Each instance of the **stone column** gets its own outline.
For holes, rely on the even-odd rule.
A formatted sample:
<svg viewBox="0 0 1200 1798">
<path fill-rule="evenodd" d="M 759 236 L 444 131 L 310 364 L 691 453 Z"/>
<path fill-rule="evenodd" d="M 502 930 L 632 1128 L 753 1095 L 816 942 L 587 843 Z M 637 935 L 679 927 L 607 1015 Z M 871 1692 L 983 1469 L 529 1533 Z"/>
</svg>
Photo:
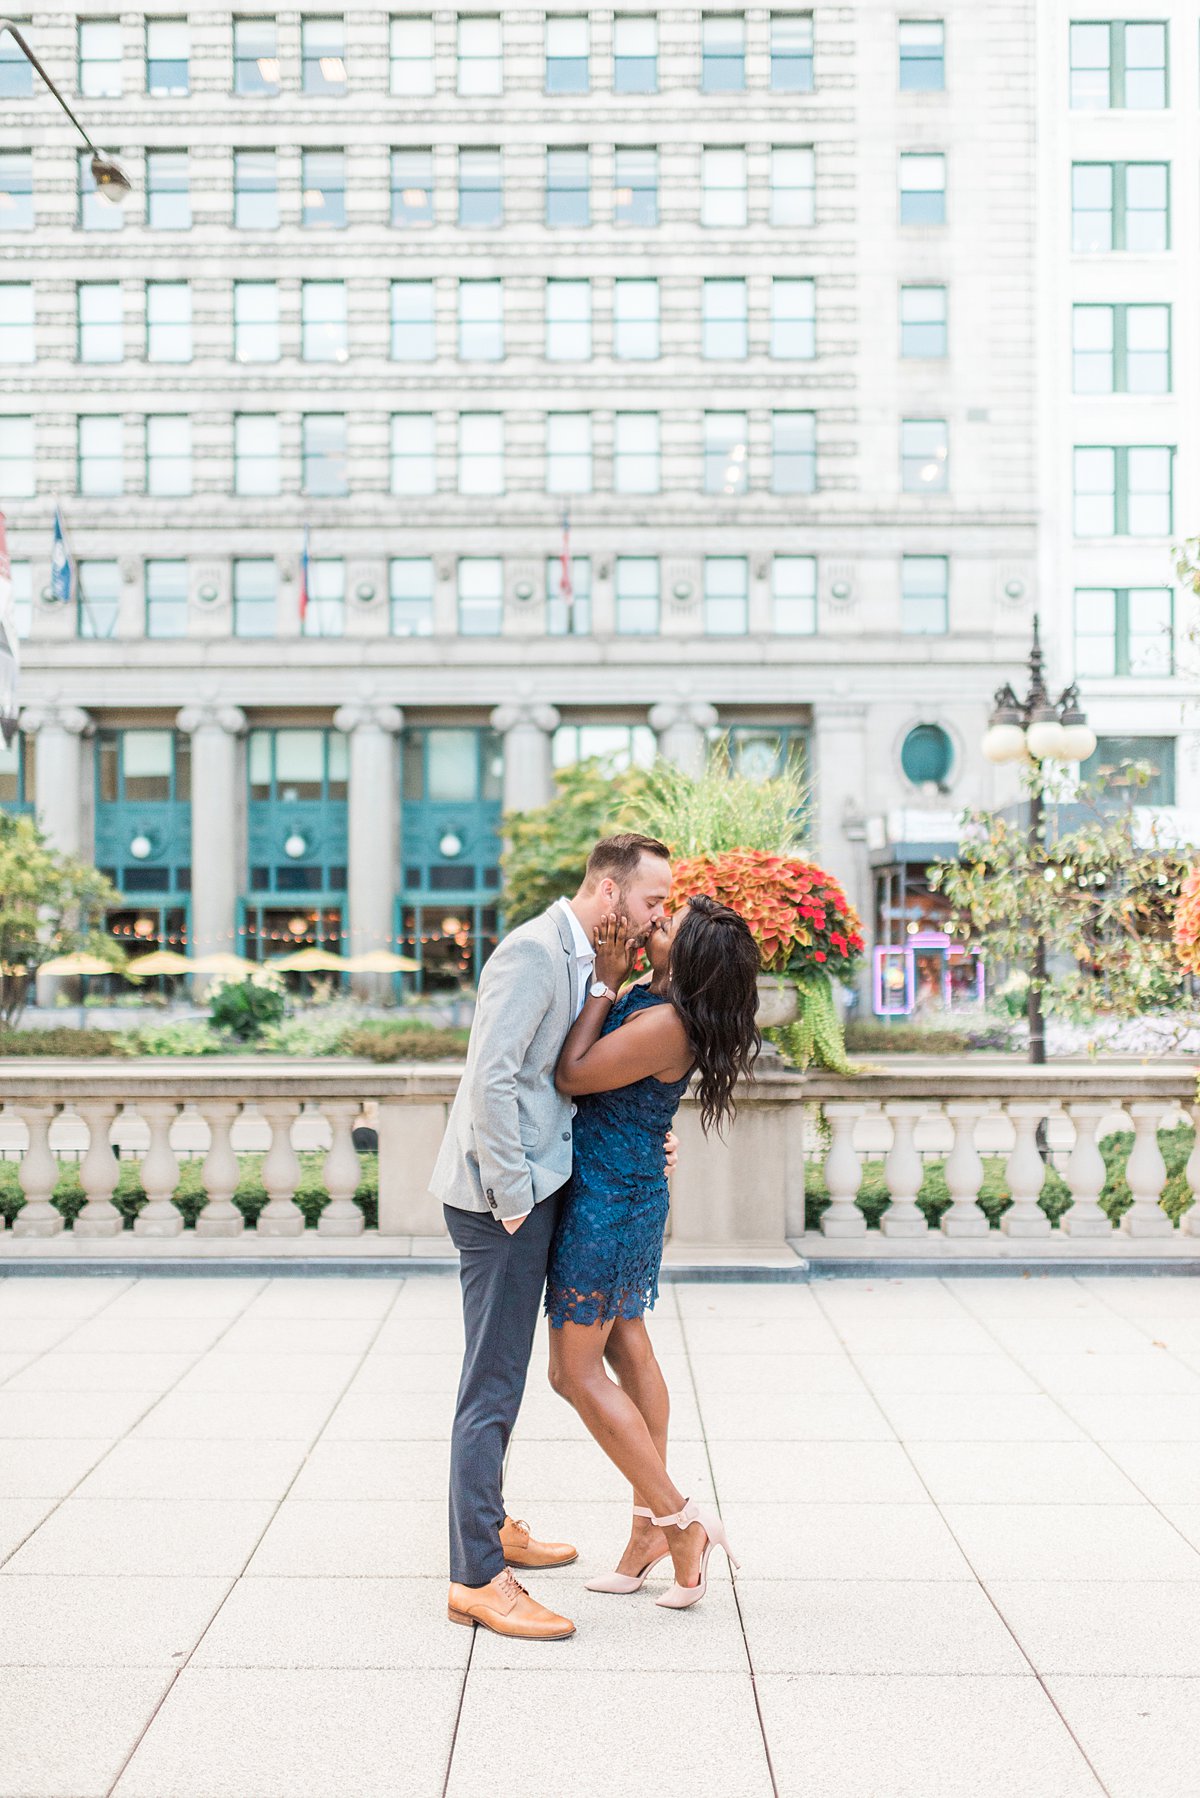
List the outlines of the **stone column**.
<svg viewBox="0 0 1200 1798">
<path fill-rule="evenodd" d="M 232 704 L 204 703 L 185 706 L 177 715 L 177 728 L 191 735 L 192 829 L 191 944 L 196 956 L 235 949 L 236 913 L 242 855 L 239 799 L 237 738 L 245 731 L 247 719 L 242 709 Z"/>
<path fill-rule="evenodd" d="M 503 802 L 505 811 L 525 811 L 547 804 L 553 792 L 551 735 L 561 720 L 556 707 L 546 703 L 522 699 L 497 706 L 490 715 L 491 726 L 504 737 L 504 765 Z"/>
<path fill-rule="evenodd" d="M 814 705 L 813 745 L 808 775 L 812 812 L 811 852 L 819 864 L 840 881 L 863 922 L 869 952 L 872 936 L 873 900 L 865 837 L 864 814 L 868 806 L 866 707 L 861 703 L 835 698 Z M 869 1007 L 869 961 L 865 961 L 857 981 L 861 1003 Z"/>
<path fill-rule="evenodd" d="M 399 862 L 399 787 L 394 738 L 403 726 L 403 712 L 394 705 L 369 700 L 341 705 L 333 716 L 334 727 L 349 736 L 348 871 L 349 953 L 355 955 L 392 947 Z M 390 976 L 358 975 L 353 977 L 354 991 L 369 998 L 390 987 Z"/>
<path fill-rule="evenodd" d="M 37 821 L 52 849 L 77 856 L 83 852 L 83 795 L 82 738 L 92 733 L 93 723 L 87 711 L 73 705 L 51 703 L 24 708 L 19 722 L 23 731 L 36 734 L 37 776 Z"/>
<path fill-rule="evenodd" d="M 707 702 L 681 697 L 658 702 L 649 711 L 648 722 L 657 735 L 659 753 L 690 776 L 700 775 L 705 765 L 707 750 L 707 732 L 718 724 L 718 713 L 716 707 Z"/>
</svg>

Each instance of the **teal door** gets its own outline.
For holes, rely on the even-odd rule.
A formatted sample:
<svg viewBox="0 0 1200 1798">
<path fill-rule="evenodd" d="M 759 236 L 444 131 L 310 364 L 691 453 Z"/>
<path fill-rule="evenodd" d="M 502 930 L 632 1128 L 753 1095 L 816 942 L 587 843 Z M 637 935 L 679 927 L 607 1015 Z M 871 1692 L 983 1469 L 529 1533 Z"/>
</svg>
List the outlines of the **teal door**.
<svg viewBox="0 0 1200 1798">
<path fill-rule="evenodd" d="M 120 891 L 123 903 L 108 913 L 107 928 L 129 954 L 164 949 L 187 953 L 191 878 L 190 737 L 170 729 L 101 730 L 97 738 L 95 762 L 95 864 Z M 129 991 L 122 978 L 105 981 L 112 993 Z M 160 977 L 153 984 L 161 990 L 166 984 Z"/>
<path fill-rule="evenodd" d="M 401 874 L 397 929 L 401 952 L 413 956 L 422 966 L 414 980 L 418 991 L 457 991 L 475 985 L 483 964 L 497 940 L 503 748 L 499 736 L 487 728 L 430 726 L 406 730 L 402 742 Z"/>
<path fill-rule="evenodd" d="M 253 959 L 268 960 L 291 949 L 320 944 L 339 952 L 346 925 L 348 830 L 348 755 L 345 735 L 330 728 L 253 729 L 247 742 L 249 890 L 242 901 L 238 950 Z"/>
</svg>

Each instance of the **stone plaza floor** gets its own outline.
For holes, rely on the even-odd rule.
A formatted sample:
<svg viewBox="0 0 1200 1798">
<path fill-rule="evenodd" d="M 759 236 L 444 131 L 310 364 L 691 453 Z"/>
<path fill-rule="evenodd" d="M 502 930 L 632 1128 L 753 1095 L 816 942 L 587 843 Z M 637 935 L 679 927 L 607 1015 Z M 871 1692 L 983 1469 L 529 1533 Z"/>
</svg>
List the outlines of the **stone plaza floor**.
<svg viewBox="0 0 1200 1798">
<path fill-rule="evenodd" d="M 545 1381 L 540 1339 L 506 1477 L 509 1506 L 541 1533 L 578 1542 L 578 1565 L 528 1582 L 580 1626 L 568 1643 L 527 1645 L 453 1627 L 445 1619 L 444 1483 L 460 1327 L 453 1279 L 8 1277 L 0 1280 L 0 1798 L 573 1798 L 598 1792 L 641 1798 L 1192 1798 L 1200 1792 L 1200 1286 L 1196 1278 L 961 1278 L 667 1287 L 651 1325 L 673 1393 L 674 1478 L 685 1491 L 719 1502 L 744 1564 L 734 1586 L 717 1556 L 714 1587 L 697 1610 L 673 1615 L 653 1605 L 654 1584 L 632 1599 L 587 1594 L 582 1579 L 611 1563 L 627 1529 L 627 1489 Z"/>
</svg>

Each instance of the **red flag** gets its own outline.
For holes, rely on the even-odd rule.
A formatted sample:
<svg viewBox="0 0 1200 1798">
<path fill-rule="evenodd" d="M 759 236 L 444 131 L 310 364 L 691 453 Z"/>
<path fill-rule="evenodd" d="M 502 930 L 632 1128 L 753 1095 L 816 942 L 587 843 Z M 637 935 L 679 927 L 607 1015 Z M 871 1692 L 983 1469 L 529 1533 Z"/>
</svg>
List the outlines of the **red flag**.
<svg viewBox="0 0 1200 1798">
<path fill-rule="evenodd" d="M 563 535 L 560 559 L 560 574 L 558 586 L 560 595 L 569 607 L 574 597 L 570 540 L 570 525 L 569 512 L 564 509 L 563 520 Z"/>
</svg>

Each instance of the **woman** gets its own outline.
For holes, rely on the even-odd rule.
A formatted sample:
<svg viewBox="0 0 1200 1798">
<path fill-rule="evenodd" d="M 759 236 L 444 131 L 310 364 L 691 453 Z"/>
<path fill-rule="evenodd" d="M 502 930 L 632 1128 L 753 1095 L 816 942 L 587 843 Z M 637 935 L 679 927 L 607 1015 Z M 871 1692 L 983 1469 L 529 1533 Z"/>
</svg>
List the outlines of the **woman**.
<svg viewBox="0 0 1200 1798">
<path fill-rule="evenodd" d="M 684 1498 L 665 1466 L 669 1403 L 667 1389 L 642 1319 L 656 1298 L 669 1196 L 660 1145 L 693 1072 L 704 1132 L 733 1119 L 735 1081 L 748 1073 L 761 1041 L 755 1025 L 759 955 L 749 928 L 737 912 L 697 895 L 647 938 L 650 978 L 617 998 L 635 952 L 625 921 L 609 914 L 596 932 L 595 984 L 604 983 L 607 995 L 590 994 L 562 1049 L 555 1077 L 560 1091 L 580 1098 L 574 1133 L 573 1170 L 551 1252 L 545 1305 L 550 1322 L 550 1380 L 634 1487 L 634 1525 L 616 1572 L 587 1582 L 591 1590 L 623 1594 L 638 1590 L 653 1566 L 670 1554 L 676 1583 L 657 1603 L 667 1608 L 686 1609 L 705 1595 L 708 1557 L 715 1544 L 737 1565 L 719 1516 Z"/>
</svg>

